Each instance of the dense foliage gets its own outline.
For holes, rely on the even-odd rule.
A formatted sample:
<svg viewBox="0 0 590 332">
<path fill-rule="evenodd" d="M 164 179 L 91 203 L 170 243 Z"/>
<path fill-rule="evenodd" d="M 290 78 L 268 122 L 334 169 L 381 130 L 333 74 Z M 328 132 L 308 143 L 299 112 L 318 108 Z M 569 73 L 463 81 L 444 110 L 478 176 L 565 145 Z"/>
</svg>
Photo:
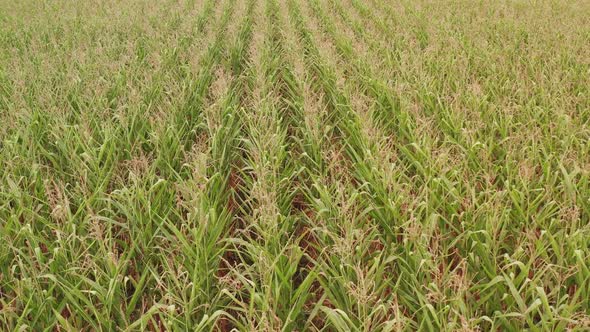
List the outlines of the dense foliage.
<svg viewBox="0 0 590 332">
<path fill-rule="evenodd" d="M 175 330 L 306 331 L 492 330 L 497 331 L 590 329 L 590 5 L 588 1 L 272 0 L 118 0 L 82 1 L 0 0 L 0 330 L 63 331 Z"/>
</svg>

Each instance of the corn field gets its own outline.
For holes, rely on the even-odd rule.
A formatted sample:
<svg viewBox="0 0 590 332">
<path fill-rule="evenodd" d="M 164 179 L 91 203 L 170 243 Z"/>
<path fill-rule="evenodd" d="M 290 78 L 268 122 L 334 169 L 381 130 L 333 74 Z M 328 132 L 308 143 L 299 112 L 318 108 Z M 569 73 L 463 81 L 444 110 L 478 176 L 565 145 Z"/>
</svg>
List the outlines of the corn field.
<svg viewBox="0 0 590 332">
<path fill-rule="evenodd" d="M 0 0 L 0 331 L 590 331 L 590 2 L 583 0 L 396 0 L 54 0 Z"/>
</svg>

